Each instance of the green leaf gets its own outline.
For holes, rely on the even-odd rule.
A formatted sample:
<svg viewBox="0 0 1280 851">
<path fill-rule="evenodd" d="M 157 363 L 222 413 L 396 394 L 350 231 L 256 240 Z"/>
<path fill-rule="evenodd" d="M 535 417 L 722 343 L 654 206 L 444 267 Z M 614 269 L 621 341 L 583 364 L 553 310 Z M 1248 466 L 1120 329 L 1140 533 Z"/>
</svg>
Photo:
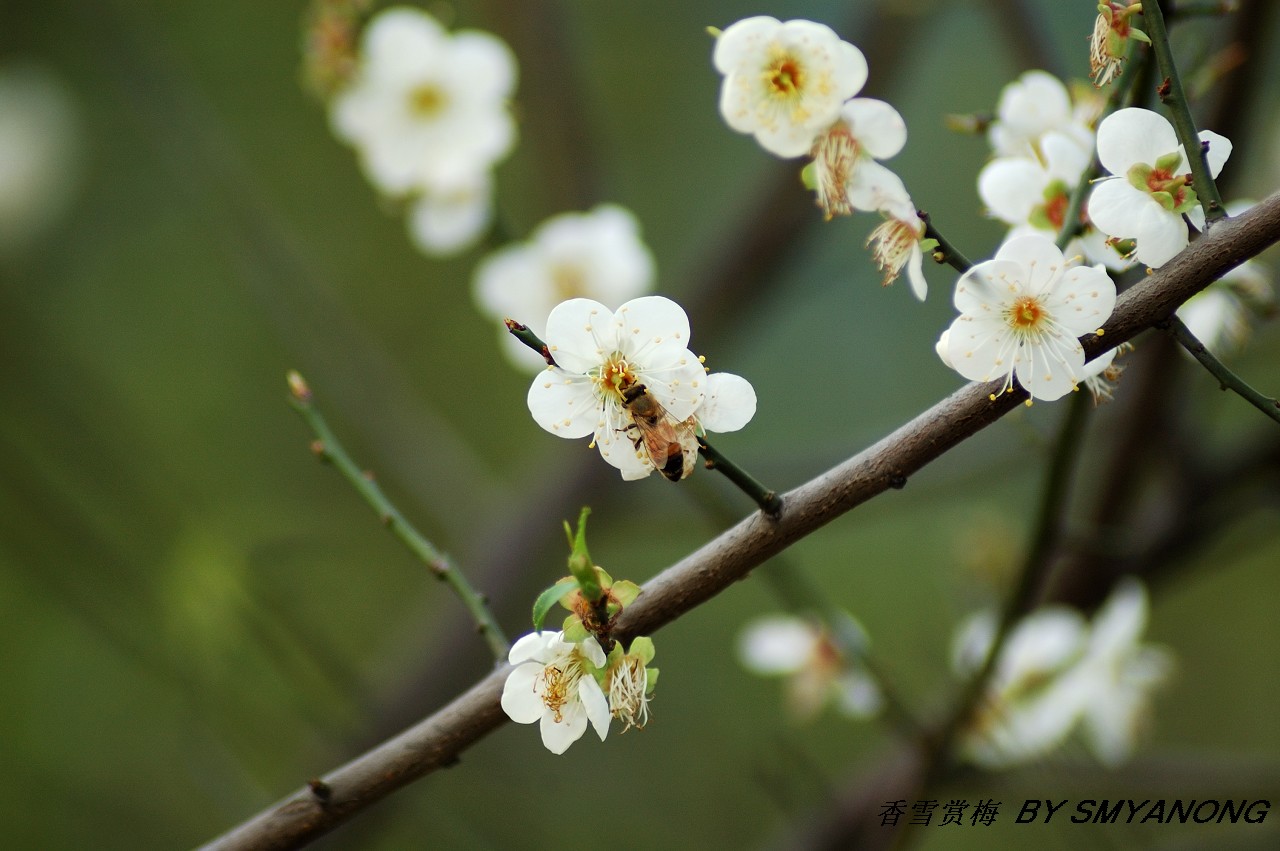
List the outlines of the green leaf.
<svg viewBox="0 0 1280 851">
<path fill-rule="evenodd" d="M 646 686 L 645 693 L 648 694 L 652 693 L 658 680 L 659 670 L 655 668 L 648 668 L 646 671 Z"/>
<path fill-rule="evenodd" d="M 565 577 L 539 594 L 533 606 L 533 624 L 535 632 L 541 632 L 543 623 L 549 611 L 568 593 L 577 588 L 577 580 L 573 577 Z"/>
</svg>

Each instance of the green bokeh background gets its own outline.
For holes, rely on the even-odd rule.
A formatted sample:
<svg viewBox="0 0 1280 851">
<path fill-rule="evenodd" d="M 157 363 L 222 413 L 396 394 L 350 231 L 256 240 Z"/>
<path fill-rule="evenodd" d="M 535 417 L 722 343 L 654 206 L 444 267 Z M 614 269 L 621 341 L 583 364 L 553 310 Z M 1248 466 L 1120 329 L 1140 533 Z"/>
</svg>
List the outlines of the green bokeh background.
<svg viewBox="0 0 1280 851">
<path fill-rule="evenodd" d="M 0 260 L 0 684 L 0 827 L 6 847 L 127 849 L 194 846 L 434 709 L 489 668 L 452 599 L 380 527 L 344 481 L 309 454 L 307 429 L 286 405 L 285 370 L 301 369 L 338 434 L 422 530 L 462 564 L 490 566 L 476 578 L 512 635 L 526 630 L 528 601 L 565 570 L 557 522 L 592 503 L 592 554 L 616 576 L 644 581 L 724 525 L 699 506 L 716 501 L 741 517 L 751 506 L 717 477 L 626 484 L 597 470 L 586 492 L 552 486 L 567 474 L 580 481 L 584 444 L 551 439 L 530 420 L 523 401 L 528 379 L 509 369 L 470 296 L 470 273 L 482 250 L 449 261 L 427 260 L 409 245 L 400 215 L 381 204 L 298 81 L 303 2 L 11 1 L 0 12 L 0 61 L 37 61 L 65 79 L 80 111 L 83 151 L 72 208 L 39 242 Z M 334 834 L 328 847 L 752 847 L 775 842 L 895 742 L 884 726 L 825 717 L 809 727 L 785 723 L 778 684 L 750 678 L 732 659 L 736 633 L 747 618 L 779 608 L 766 583 L 750 578 L 657 635 L 662 684 L 650 728 L 549 756 L 532 729 L 508 724 L 464 754 L 461 764 L 405 789 Z M 609 200 L 633 209 L 659 262 L 659 291 L 680 301 L 697 291 L 707 257 L 731 241 L 778 164 L 719 120 L 706 26 L 758 13 L 834 22 L 853 43 L 873 3 L 564 0 L 554 27 L 574 74 L 517 95 L 522 145 L 497 172 L 500 228 L 520 237 L 548 215 Z M 1158 695 L 1154 728 L 1131 779 L 1090 774 L 1080 748 L 1008 779 L 978 778 L 947 796 L 1006 800 L 1001 823 L 923 837 L 928 848 L 1108 843 L 1117 847 L 1275 842 L 1277 817 L 1248 830 L 1031 830 L 1008 825 L 1022 798 L 1136 796 L 1162 760 L 1199 759 L 1225 796 L 1280 794 L 1279 656 L 1280 518 L 1274 491 L 1249 505 L 1156 590 L 1150 636 L 1177 652 L 1179 677 Z M 713 367 L 749 376 L 761 399 L 754 423 L 718 445 L 766 481 L 788 489 L 866 446 L 961 384 L 931 350 L 952 315 L 949 269 L 927 268 L 932 295 L 920 306 L 902 284 L 885 290 L 861 245 L 875 221 L 867 215 L 823 225 L 817 213 L 764 292 L 709 337 L 693 335 Z M 865 623 L 886 669 L 918 708 L 937 708 L 948 691 L 947 640 L 959 619 L 1000 592 L 974 571 L 977 551 L 1018 553 L 1059 409 L 1047 404 L 1015 413 L 894 491 L 797 545 L 791 558 Z M 913 135 L 893 166 L 952 239 L 977 258 L 991 252 L 1001 228 L 982 217 L 974 185 L 986 144 L 943 130 L 943 114 L 989 110 L 1022 61 L 1000 20 L 1007 3 L 897 2 L 888 37 L 904 55 L 873 90 L 901 110 Z M 1083 77 L 1093 3 L 1024 2 L 1052 51 L 1040 66 Z M 1206 445 L 1229 448 L 1260 429 L 1261 417 L 1186 367 L 1192 418 Z M 1278 185 L 1276 90 L 1270 91 L 1230 162 L 1239 194 L 1266 195 Z M 453 22 L 515 37 L 529 19 L 515 5 L 494 0 L 428 7 Z M 1265 325 L 1233 365 L 1274 393 L 1280 332 Z M 582 116 L 586 133 L 571 139 L 545 120 L 562 101 Z M 1200 24 L 1180 43 L 1190 56 L 1206 50 L 1213 27 Z M 1106 454 L 1086 448 L 1080 479 L 1095 482 Z M 1275 55 L 1250 57 L 1246 72 L 1277 79 Z M 1113 414 L 1103 407 L 1091 425 L 1090 447 L 1102 445 Z M 524 518 L 538 518 L 537 528 L 497 538 Z M 1170 773 L 1167 797 L 1189 794 Z M 578 817 L 607 806 L 603 823 Z"/>
</svg>

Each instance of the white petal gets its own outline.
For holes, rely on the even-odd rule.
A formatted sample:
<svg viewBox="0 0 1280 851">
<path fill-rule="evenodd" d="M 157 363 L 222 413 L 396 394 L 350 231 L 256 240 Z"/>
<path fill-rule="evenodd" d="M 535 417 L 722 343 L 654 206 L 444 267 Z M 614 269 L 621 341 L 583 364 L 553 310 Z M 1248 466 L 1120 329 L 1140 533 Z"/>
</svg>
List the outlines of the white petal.
<svg viewBox="0 0 1280 851">
<path fill-rule="evenodd" d="M 878 160 L 891 158 L 901 151 L 907 141 L 907 128 L 899 112 L 889 104 L 880 100 L 865 98 L 853 98 L 845 103 L 840 115 L 850 127 L 854 136 L 863 150 Z"/>
<path fill-rule="evenodd" d="M 901 179 L 888 168 L 872 160 L 863 160 L 855 169 L 847 187 L 848 200 L 855 209 L 867 211 L 884 211 L 905 221 L 914 217 L 915 209 Z"/>
<path fill-rule="evenodd" d="M 553 714 L 548 712 L 541 715 L 540 731 L 544 746 L 555 755 L 563 754 L 569 746 L 579 739 L 585 731 L 588 720 L 579 701 L 569 701 L 562 710 L 561 722 L 557 723 Z"/>
<path fill-rule="evenodd" d="M 420 197 L 411 208 L 407 223 L 411 241 L 426 254 L 434 256 L 448 255 L 464 250 L 473 244 L 488 226 L 492 210 L 491 191 L 486 175 L 482 175 L 483 179 L 474 186 L 446 192 L 430 192 Z"/>
<path fill-rule="evenodd" d="M 573 298 L 561 303 L 552 309 L 547 319 L 547 332 L 544 340 L 558 364 L 569 372 L 585 374 L 602 364 L 605 357 L 618 348 L 617 336 L 613 321 L 613 311 L 597 301 L 583 298 Z"/>
<path fill-rule="evenodd" d="M 1135 223 L 1149 215 L 1159 215 L 1165 212 L 1151 196 L 1129 185 L 1124 178 L 1102 180 L 1093 187 L 1087 203 L 1088 216 L 1095 227 L 1109 236 L 1117 238 L 1129 238 L 1135 235 Z"/>
<path fill-rule="evenodd" d="M 605 461 L 619 470 L 624 480 L 631 481 L 642 479 L 650 475 L 654 468 L 643 448 L 643 442 L 638 448 L 633 437 L 634 429 L 630 420 L 622 415 L 621 409 L 616 406 L 606 405 L 603 410 L 604 415 L 595 433 L 595 441 L 598 450 Z"/>
<path fill-rule="evenodd" d="M 512 645 L 509 651 L 508 661 L 514 666 L 532 660 L 545 661 L 547 649 L 556 638 L 557 632 L 544 631 L 540 633 L 529 633 L 522 636 Z"/>
<path fill-rule="evenodd" d="M 1202 130 L 1199 134 L 1200 139 L 1209 143 L 1206 158 L 1212 176 L 1216 178 L 1232 152 L 1233 147 L 1231 141 L 1224 136 L 1209 130 Z"/>
<path fill-rule="evenodd" d="M 1020 157 L 1007 157 L 994 160 L 987 164 L 979 174 L 978 187 L 980 198 L 994 216 L 1011 225 L 1026 223 L 1034 207 L 1043 201 L 1043 193 L 1048 181 L 1048 175 L 1036 162 Z"/>
<path fill-rule="evenodd" d="M 449 61 L 451 73 L 466 81 L 468 97 L 478 100 L 491 99 L 501 106 L 501 101 L 510 96 L 515 87 L 517 72 L 515 56 L 505 42 L 488 32 L 472 30 L 456 32 L 450 40 Z"/>
<path fill-rule="evenodd" d="M 1052 292 L 1045 300 L 1046 305 L 1057 322 L 1076 336 L 1082 336 L 1097 329 L 1110 317 L 1116 300 L 1115 284 L 1110 277 L 1101 267 L 1078 266 L 1065 270 Z"/>
<path fill-rule="evenodd" d="M 1091 650 L 1096 653 L 1113 654 L 1136 646 L 1146 626 L 1148 605 L 1146 592 L 1141 583 L 1131 577 L 1126 577 L 1119 582 L 1106 602 L 1094 617 L 1091 641 Z"/>
<path fill-rule="evenodd" d="M 774 36 L 781 26 L 779 19 L 767 16 L 754 16 L 736 22 L 724 30 L 717 39 L 713 53 L 713 62 L 717 70 L 726 75 L 745 63 L 749 63 L 761 50 L 763 44 Z"/>
<path fill-rule="evenodd" d="M 552 367 L 543 370 L 534 378 L 527 396 L 527 405 L 535 421 L 548 432 L 566 438 L 581 438 L 593 433 L 599 424 L 601 403 L 595 394 L 593 382 L 586 376 L 567 372 L 561 368 Z"/>
<path fill-rule="evenodd" d="M 1064 181 L 1073 189 L 1088 166 L 1092 156 L 1092 146 L 1084 147 L 1076 138 L 1066 133 L 1054 131 L 1045 134 L 1041 141 L 1041 149 L 1044 155 L 1046 171 L 1050 177 Z"/>
<path fill-rule="evenodd" d="M 706 431 L 719 433 L 737 431 L 747 424 L 756 412 L 757 398 L 753 387 L 747 380 L 734 374 L 724 373 L 713 373 L 706 377 L 706 397 L 696 413 L 699 422 Z"/>
<path fill-rule="evenodd" d="M 1181 217 L 1166 211 L 1156 203 L 1144 210 L 1141 216 L 1135 220 L 1133 236 L 1136 242 L 1134 254 L 1137 260 L 1153 268 L 1157 268 L 1170 260 L 1188 246 L 1188 233 L 1186 225 Z"/>
<path fill-rule="evenodd" d="M 949 368 L 954 369 L 953 365 L 950 359 L 948 344 L 949 334 L 949 329 L 943 331 L 935 345 L 935 351 L 944 365 Z"/>
<path fill-rule="evenodd" d="M 579 682 L 579 699 L 583 707 L 585 714 L 601 741 L 605 740 L 608 732 L 611 716 L 608 702 L 598 682 L 589 675 L 584 675 Z"/>
<path fill-rule="evenodd" d="M 525 663 L 517 667 L 509 674 L 505 683 L 501 699 L 501 705 L 505 713 L 516 723 L 532 723 L 542 718 L 546 708 L 541 697 L 535 690 L 536 679 L 544 667 L 538 663 Z"/>
<path fill-rule="evenodd" d="M 589 661 L 597 668 L 601 668 L 605 665 L 607 658 L 595 636 L 590 636 L 577 643 L 573 649 Z"/>
<path fill-rule="evenodd" d="M 765 676 L 789 674 L 799 670 L 809 662 L 813 655 L 817 639 L 815 632 L 809 624 L 797 617 L 777 615 L 758 618 L 743 629 L 738 641 L 738 653 L 741 664 L 751 672 Z"/>
<path fill-rule="evenodd" d="M 1051 346 L 1027 344 L 1017 357 L 1019 361 L 1015 368 L 1015 375 L 1019 383 L 1033 398 L 1048 401 L 1055 401 L 1075 389 L 1083 378 L 1084 366 L 1084 351 L 1075 339 L 1055 341 L 1056 345 Z"/>
<path fill-rule="evenodd" d="M 675 302 L 662 296 L 644 296 L 628 301 L 619 307 L 615 315 L 619 350 L 640 365 L 659 367 L 667 365 L 680 357 L 682 352 L 688 349 L 690 340 L 690 326 L 686 312 Z"/>
<path fill-rule="evenodd" d="M 907 276 L 913 294 L 921 302 L 925 301 L 927 294 L 928 284 L 923 272 L 923 252 L 918 242 L 912 246 L 907 265 Z"/>
<path fill-rule="evenodd" d="M 976 264 L 958 280 L 953 297 L 954 306 L 962 313 L 980 317 L 997 317 L 1001 315 L 1004 303 L 1010 295 L 1022 292 L 1023 267 L 1019 263 L 1002 259 L 997 258 Z"/>
<path fill-rule="evenodd" d="M 1100 163 L 1112 174 L 1123 178 L 1130 167 L 1138 163 L 1153 165 L 1159 157 L 1181 150 L 1174 128 L 1162 115 L 1146 109 L 1132 107 L 1119 110 L 1104 118 L 1099 125 L 1097 135 L 1097 150 Z"/>
</svg>

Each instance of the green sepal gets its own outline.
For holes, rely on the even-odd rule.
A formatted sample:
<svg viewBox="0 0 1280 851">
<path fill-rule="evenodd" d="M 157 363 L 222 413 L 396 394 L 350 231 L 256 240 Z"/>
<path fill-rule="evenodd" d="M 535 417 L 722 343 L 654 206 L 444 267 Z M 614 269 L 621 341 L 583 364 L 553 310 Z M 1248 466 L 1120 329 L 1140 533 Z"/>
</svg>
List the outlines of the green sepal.
<svg viewBox="0 0 1280 851">
<path fill-rule="evenodd" d="M 1131 27 L 1129 31 L 1129 38 L 1131 38 L 1146 44 L 1151 45 L 1151 38 L 1141 30 Z"/>
<path fill-rule="evenodd" d="M 628 580 L 622 580 L 611 584 L 610 589 L 611 594 L 616 600 L 621 608 L 631 604 L 638 597 L 641 592 L 640 586 Z"/>
<path fill-rule="evenodd" d="M 1172 211 L 1180 215 L 1187 213 L 1199 205 L 1198 197 L 1193 189 L 1186 187 L 1183 192 L 1183 198 L 1182 202 L 1174 207 Z"/>
<path fill-rule="evenodd" d="M 1055 226 L 1049 216 L 1045 205 L 1038 205 L 1032 209 L 1028 219 L 1028 223 L 1041 230 L 1049 231 L 1056 230 Z"/>
<path fill-rule="evenodd" d="M 589 634 L 578 615 L 569 615 L 565 620 L 562 627 L 564 641 L 574 643 L 585 640 Z"/>
<path fill-rule="evenodd" d="M 649 694 L 653 692 L 658 678 L 659 670 L 655 668 L 646 668 L 646 686 L 645 693 Z"/>
<path fill-rule="evenodd" d="M 535 632 L 541 632 L 543 623 L 550 609 L 579 587 L 577 581 L 574 577 L 565 577 L 539 594 L 533 606 L 533 624 Z"/>
<path fill-rule="evenodd" d="M 628 650 L 627 655 L 640 659 L 646 667 L 653 659 L 655 655 L 655 647 L 651 638 L 644 636 L 640 636 L 633 639 Z"/>
<path fill-rule="evenodd" d="M 1150 196 L 1166 210 L 1171 212 L 1174 211 L 1175 205 L 1173 197 L 1170 193 L 1163 191 L 1151 192 Z"/>
<path fill-rule="evenodd" d="M 1182 165 L 1183 157 L 1183 152 L 1180 150 L 1176 150 L 1158 158 L 1155 163 L 1155 168 L 1171 174 Z"/>
<path fill-rule="evenodd" d="M 940 247 L 940 243 L 937 239 L 931 238 L 924 238 L 919 241 L 920 248 L 923 253 L 928 254 L 932 253 Z"/>
<path fill-rule="evenodd" d="M 810 162 L 800 171 L 800 179 L 805 188 L 809 190 L 816 190 L 817 186 L 816 169 L 816 162 Z"/>
<path fill-rule="evenodd" d="M 1144 163 L 1137 163 L 1130 167 L 1126 174 L 1126 178 L 1131 186 L 1145 192 L 1150 192 L 1148 180 L 1153 170 L 1152 167 Z"/>
</svg>

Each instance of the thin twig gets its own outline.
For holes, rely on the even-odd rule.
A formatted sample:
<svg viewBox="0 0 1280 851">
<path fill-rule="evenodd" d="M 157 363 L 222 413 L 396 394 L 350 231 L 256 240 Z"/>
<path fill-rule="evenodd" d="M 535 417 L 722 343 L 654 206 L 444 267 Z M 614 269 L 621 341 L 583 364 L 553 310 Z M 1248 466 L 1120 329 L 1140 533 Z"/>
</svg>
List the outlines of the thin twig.
<svg viewBox="0 0 1280 851">
<path fill-rule="evenodd" d="M 1265 395 L 1253 388 L 1218 359 L 1187 327 L 1176 314 L 1156 326 L 1168 332 L 1209 372 L 1219 381 L 1222 390 L 1231 390 L 1275 421 L 1280 422 L 1280 400 Z"/>
<path fill-rule="evenodd" d="M 509 643 L 484 600 L 447 556 L 442 553 L 411 525 L 385 495 L 371 474 L 361 469 L 348 454 L 314 404 L 311 390 L 299 372 L 289 372 L 290 403 L 307 422 L 317 437 L 312 447 L 317 456 L 333 465 L 373 509 L 381 521 L 431 572 L 436 578 L 446 583 L 460 599 L 474 618 L 477 632 L 482 635 L 499 661 L 506 659 Z"/>
<path fill-rule="evenodd" d="M 939 244 L 938 248 L 934 250 L 933 255 L 935 262 L 948 264 L 963 275 L 974 265 L 940 233 L 933 223 L 929 214 L 924 211 L 918 211 L 918 216 L 925 224 L 925 237 L 935 239 Z"/>
<path fill-rule="evenodd" d="M 1168 34 L 1159 0 L 1143 0 L 1143 13 L 1145 31 L 1151 39 L 1153 51 L 1163 80 L 1159 92 L 1162 101 L 1170 111 L 1176 131 L 1191 169 L 1194 190 L 1204 210 L 1206 222 L 1210 226 L 1227 215 L 1206 159 L 1206 150 L 1199 137 L 1173 56 Z"/>
</svg>

